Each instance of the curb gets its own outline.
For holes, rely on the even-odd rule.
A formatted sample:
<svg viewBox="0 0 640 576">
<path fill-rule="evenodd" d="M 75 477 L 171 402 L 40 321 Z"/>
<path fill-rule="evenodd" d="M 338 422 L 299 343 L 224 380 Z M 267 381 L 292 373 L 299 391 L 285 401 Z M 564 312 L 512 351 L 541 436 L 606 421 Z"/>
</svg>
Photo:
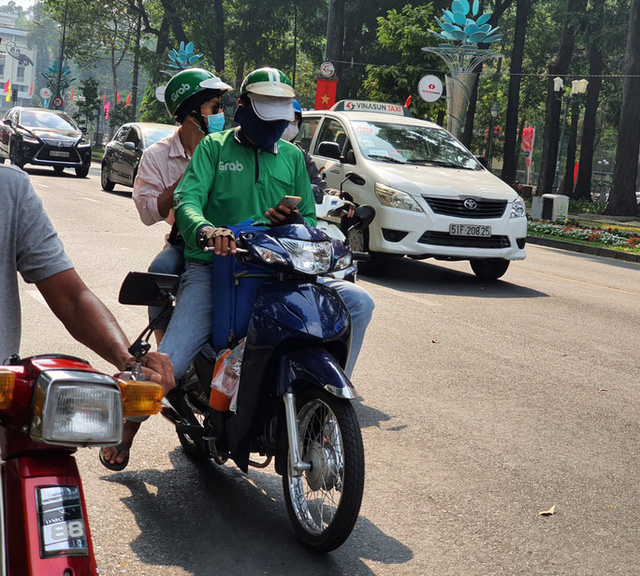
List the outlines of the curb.
<svg viewBox="0 0 640 576">
<path fill-rule="evenodd" d="M 605 257 L 629 262 L 640 263 L 640 254 L 629 253 L 600 247 L 573 243 L 551 238 L 527 236 L 527 243 L 567 250 L 591 255 Z"/>
</svg>

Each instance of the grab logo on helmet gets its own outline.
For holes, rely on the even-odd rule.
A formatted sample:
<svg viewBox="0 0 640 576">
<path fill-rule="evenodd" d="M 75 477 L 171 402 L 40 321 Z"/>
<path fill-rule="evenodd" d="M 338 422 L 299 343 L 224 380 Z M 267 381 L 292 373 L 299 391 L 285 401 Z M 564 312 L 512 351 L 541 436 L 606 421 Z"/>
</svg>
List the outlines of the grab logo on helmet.
<svg viewBox="0 0 640 576">
<path fill-rule="evenodd" d="M 178 98 L 180 96 L 191 89 L 190 85 L 186 83 L 183 83 L 171 96 L 172 101 L 175 102 Z"/>
</svg>

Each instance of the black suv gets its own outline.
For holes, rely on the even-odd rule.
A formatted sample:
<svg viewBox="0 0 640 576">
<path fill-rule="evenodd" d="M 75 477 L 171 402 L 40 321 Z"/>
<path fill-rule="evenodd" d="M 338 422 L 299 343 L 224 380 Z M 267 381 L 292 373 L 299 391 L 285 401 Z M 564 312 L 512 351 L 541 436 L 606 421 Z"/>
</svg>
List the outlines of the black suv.
<svg viewBox="0 0 640 576">
<path fill-rule="evenodd" d="M 52 166 L 57 173 L 61 173 L 65 168 L 74 168 L 77 176 L 82 178 L 87 177 L 91 163 L 91 142 L 85 132 L 78 127 L 70 116 L 61 111 L 38 108 L 16 107 L 9 110 L 0 124 L 0 162 L 4 163 L 5 159 L 9 159 L 11 163 L 22 168 L 26 163 L 38 166 Z"/>
</svg>

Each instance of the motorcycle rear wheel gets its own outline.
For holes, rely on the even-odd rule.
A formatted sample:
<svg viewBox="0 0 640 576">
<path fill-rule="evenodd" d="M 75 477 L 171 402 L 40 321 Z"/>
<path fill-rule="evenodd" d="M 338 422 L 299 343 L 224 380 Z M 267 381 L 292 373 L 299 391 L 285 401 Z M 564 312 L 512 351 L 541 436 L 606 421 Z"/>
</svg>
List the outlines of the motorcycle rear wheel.
<svg viewBox="0 0 640 576">
<path fill-rule="evenodd" d="M 355 411 L 349 401 L 338 398 L 318 388 L 307 390 L 297 397 L 297 416 L 301 454 L 304 461 L 312 463 L 312 469 L 294 477 L 289 462 L 283 476 L 283 484 L 288 514 L 296 534 L 305 546 L 317 553 L 326 553 L 342 545 L 349 536 L 358 517 L 364 488 L 364 450 L 360 428 Z"/>
</svg>

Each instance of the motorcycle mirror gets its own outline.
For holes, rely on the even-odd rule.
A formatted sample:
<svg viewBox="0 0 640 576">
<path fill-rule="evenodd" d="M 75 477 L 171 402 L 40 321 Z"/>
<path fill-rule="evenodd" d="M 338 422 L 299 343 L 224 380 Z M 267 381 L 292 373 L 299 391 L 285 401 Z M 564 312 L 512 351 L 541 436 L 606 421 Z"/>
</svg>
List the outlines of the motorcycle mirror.
<svg viewBox="0 0 640 576">
<path fill-rule="evenodd" d="M 158 306 L 162 306 L 173 300 L 178 288 L 179 276 L 170 274 L 130 272 L 123 282 L 119 295 L 119 303 L 127 305 Z"/>
<path fill-rule="evenodd" d="M 347 180 L 352 182 L 357 185 L 363 185 L 367 182 L 363 177 L 352 171 L 348 171 L 345 175 L 343 179 L 340 184 L 340 192 L 344 191 L 343 190 L 343 185 Z"/>
<path fill-rule="evenodd" d="M 362 230 L 368 227 L 374 219 L 376 214 L 375 210 L 372 206 L 366 205 L 360 205 L 356 210 L 353 217 L 354 223 L 351 228 L 355 230 Z"/>
</svg>

